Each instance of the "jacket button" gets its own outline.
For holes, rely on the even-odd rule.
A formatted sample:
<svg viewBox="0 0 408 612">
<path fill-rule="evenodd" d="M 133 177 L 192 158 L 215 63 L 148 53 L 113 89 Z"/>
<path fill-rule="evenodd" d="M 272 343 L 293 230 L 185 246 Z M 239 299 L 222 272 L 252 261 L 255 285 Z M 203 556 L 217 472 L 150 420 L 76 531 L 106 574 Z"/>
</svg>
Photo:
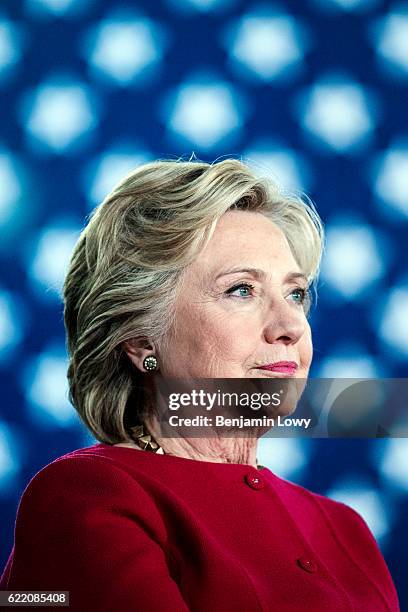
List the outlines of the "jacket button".
<svg viewBox="0 0 408 612">
<path fill-rule="evenodd" d="M 317 565 L 313 559 L 308 558 L 304 556 L 298 559 L 297 558 L 297 563 L 301 568 L 310 573 L 313 573 L 317 571 Z"/>
<path fill-rule="evenodd" d="M 245 481 L 248 486 L 255 490 L 259 490 L 263 488 L 264 486 L 264 482 L 262 478 L 257 474 L 251 473 L 247 473 L 245 476 Z"/>
</svg>

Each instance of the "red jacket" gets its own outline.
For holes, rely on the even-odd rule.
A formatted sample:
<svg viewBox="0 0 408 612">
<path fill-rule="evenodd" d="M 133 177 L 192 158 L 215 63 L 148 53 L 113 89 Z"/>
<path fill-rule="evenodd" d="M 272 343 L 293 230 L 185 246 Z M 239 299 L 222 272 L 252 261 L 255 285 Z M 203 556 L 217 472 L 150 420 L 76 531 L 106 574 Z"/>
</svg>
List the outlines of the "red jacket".
<svg viewBox="0 0 408 612">
<path fill-rule="evenodd" d="M 365 612 L 398 611 L 399 607 L 395 588 L 379 548 L 362 518 L 347 506 L 316 494 L 276 476 L 267 468 L 257 470 L 247 465 L 203 462 L 128 448 L 97 444 L 63 456 L 42 469 L 31 481 L 23 494 L 17 513 L 14 547 L 0 582 L 0 590 L 70 590 L 70 610 L 88 612 L 164 611 L 168 612 L 307 611 L 343 612 L 361 610 Z"/>
</svg>

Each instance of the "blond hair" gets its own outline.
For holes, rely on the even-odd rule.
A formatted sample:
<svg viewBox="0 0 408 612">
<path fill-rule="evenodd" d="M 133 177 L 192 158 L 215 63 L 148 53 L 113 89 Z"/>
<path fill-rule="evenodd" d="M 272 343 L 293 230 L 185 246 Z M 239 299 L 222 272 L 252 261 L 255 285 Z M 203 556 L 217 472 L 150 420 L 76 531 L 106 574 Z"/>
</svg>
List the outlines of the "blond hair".
<svg viewBox="0 0 408 612">
<path fill-rule="evenodd" d="M 220 217 L 230 209 L 257 211 L 267 216 L 284 232 L 296 261 L 313 285 L 318 276 L 323 246 L 323 226 L 313 204 L 298 196 L 288 195 L 272 181 L 260 178 L 244 163 L 235 159 L 227 159 L 211 164 L 198 161 L 158 161 L 141 166 L 127 176 L 94 210 L 74 249 L 64 285 L 64 316 L 69 357 L 68 375 L 70 400 L 81 418 L 98 441 L 111 444 L 130 440 L 128 424 L 142 420 L 143 411 L 142 374 L 133 367 L 122 346 L 123 342 L 134 338 L 164 341 L 173 316 L 178 284 L 183 271 L 208 242 Z"/>
</svg>

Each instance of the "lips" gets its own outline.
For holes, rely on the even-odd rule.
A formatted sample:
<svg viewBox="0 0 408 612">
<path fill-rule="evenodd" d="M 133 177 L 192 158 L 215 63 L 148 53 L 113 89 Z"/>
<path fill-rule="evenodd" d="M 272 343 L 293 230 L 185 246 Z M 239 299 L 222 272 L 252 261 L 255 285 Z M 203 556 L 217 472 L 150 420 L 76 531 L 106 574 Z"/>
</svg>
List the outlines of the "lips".
<svg viewBox="0 0 408 612">
<path fill-rule="evenodd" d="M 269 364 L 266 364 L 257 368 L 259 369 L 286 374 L 293 374 L 298 368 L 297 363 L 292 361 L 281 361 L 273 363 Z"/>
</svg>

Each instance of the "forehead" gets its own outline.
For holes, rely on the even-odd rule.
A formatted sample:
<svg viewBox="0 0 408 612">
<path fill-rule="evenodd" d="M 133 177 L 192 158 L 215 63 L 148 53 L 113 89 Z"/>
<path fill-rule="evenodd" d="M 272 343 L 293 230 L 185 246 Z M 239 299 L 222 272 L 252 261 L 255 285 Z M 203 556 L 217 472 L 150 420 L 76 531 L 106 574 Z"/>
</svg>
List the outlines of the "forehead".
<svg viewBox="0 0 408 612">
<path fill-rule="evenodd" d="M 228 211 L 220 219 L 210 240 L 206 247 L 196 259 L 194 267 L 211 272 L 220 268 L 240 264 L 249 265 L 263 268 L 267 273 L 271 268 L 276 269 L 296 271 L 300 271 L 291 251 L 283 231 L 269 219 L 260 213 L 244 211 Z"/>
</svg>

